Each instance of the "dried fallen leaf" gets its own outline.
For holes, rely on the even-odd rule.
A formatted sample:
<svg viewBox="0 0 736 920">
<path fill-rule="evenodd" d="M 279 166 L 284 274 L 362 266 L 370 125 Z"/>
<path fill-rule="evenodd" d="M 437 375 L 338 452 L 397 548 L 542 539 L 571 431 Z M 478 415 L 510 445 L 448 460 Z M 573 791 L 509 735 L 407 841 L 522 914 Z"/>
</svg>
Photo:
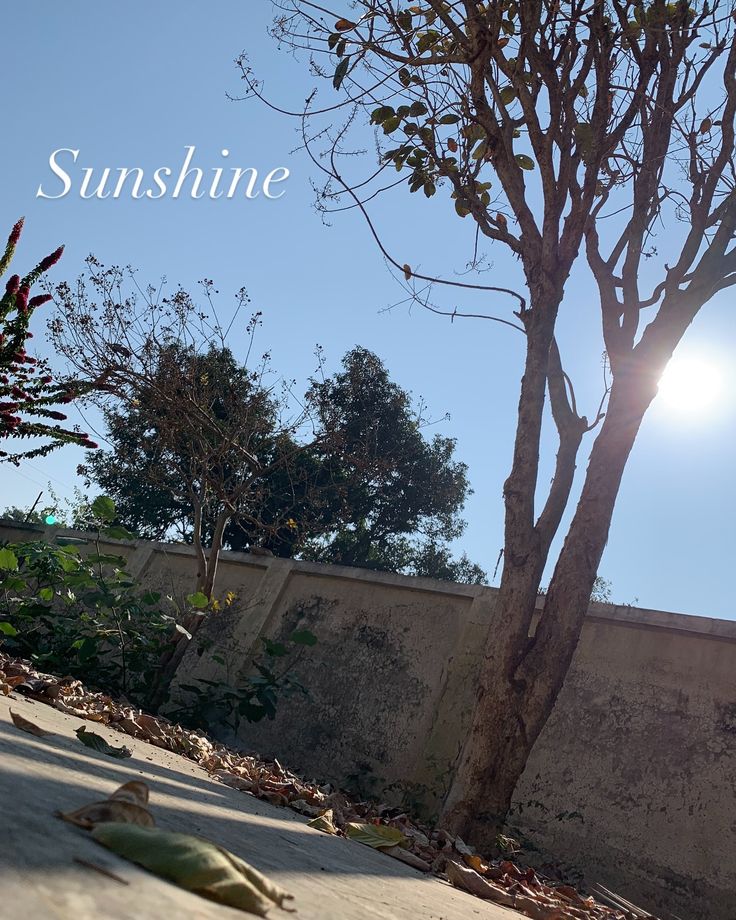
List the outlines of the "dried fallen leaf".
<svg viewBox="0 0 736 920">
<path fill-rule="evenodd" d="M 322 832 L 333 835 L 337 834 L 337 829 L 334 824 L 334 815 L 332 809 L 327 809 L 323 814 L 307 822 L 307 826 L 311 827 Z"/>
<path fill-rule="evenodd" d="M 12 720 L 16 727 L 28 733 L 38 737 L 41 737 L 53 734 L 54 733 L 41 728 L 32 722 L 20 715 L 10 710 L 10 715 Z"/>
<path fill-rule="evenodd" d="M 427 872 L 431 871 L 431 865 L 421 858 L 410 851 L 398 846 L 382 848 L 382 852 L 395 858 L 420 871 Z"/>
<path fill-rule="evenodd" d="M 379 825 L 351 822 L 346 824 L 345 829 L 346 836 L 365 845 L 378 849 L 395 846 L 406 842 L 407 838 L 400 831 L 395 828 L 384 825 Z"/>
<path fill-rule="evenodd" d="M 89 830 L 103 823 L 124 823 L 147 827 L 153 827 L 155 822 L 149 811 L 145 807 L 148 801 L 149 791 L 145 783 L 138 781 L 131 781 L 118 788 L 108 799 L 88 804 L 70 813 L 56 812 L 57 816 L 71 824 Z"/>
<path fill-rule="evenodd" d="M 222 904 L 262 916 L 275 904 L 281 907 L 293 897 L 237 856 L 209 841 L 188 835 L 125 824 L 100 824 L 91 832 L 94 839 L 114 852 L 185 889 Z"/>
<path fill-rule="evenodd" d="M 464 862 L 478 873 L 484 876 L 488 876 L 494 878 L 501 878 L 505 873 L 500 869 L 489 865 L 483 861 L 481 857 L 475 854 L 463 855 Z"/>
<path fill-rule="evenodd" d="M 215 770 L 211 775 L 216 778 L 221 782 L 231 787 L 243 791 L 251 791 L 254 787 L 254 783 L 250 780 L 226 770 Z"/>
<path fill-rule="evenodd" d="M 132 756 L 132 752 L 125 746 L 117 747 L 112 746 L 101 736 L 93 732 L 87 731 L 84 726 L 80 726 L 75 732 L 79 740 L 86 746 L 103 754 L 120 759 L 128 758 Z"/>
<path fill-rule="evenodd" d="M 445 871 L 451 884 L 468 892 L 480 898 L 493 901 L 504 906 L 514 906 L 515 898 L 499 886 L 482 877 L 472 869 L 453 860 L 448 860 Z"/>
<path fill-rule="evenodd" d="M 323 808 L 319 806 L 311 805 L 303 799 L 296 799 L 289 802 L 289 807 L 302 814 L 311 817 L 315 817 L 320 815 L 323 810 Z"/>
</svg>

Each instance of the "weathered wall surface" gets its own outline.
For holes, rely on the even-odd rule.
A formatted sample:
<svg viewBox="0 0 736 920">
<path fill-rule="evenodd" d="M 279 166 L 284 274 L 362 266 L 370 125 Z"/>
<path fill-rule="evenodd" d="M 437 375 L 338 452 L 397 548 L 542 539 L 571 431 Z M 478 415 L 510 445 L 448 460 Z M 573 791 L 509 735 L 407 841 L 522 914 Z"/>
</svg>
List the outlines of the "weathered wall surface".
<svg viewBox="0 0 736 920">
<path fill-rule="evenodd" d="M 542 853 L 583 870 L 588 880 L 602 882 L 665 917 L 678 916 L 684 920 L 733 920 L 736 916 L 736 623 L 633 608 L 593 604 L 569 676 L 552 715 L 537 743 L 515 795 L 522 810 L 513 823 Z M 238 683 L 262 637 L 281 638 L 298 628 L 310 628 L 320 639 L 293 668 L 310 692 L 309 699 L 293 698 L 279 709 L 276 721 L 242 726 L 237 741 L 244 747 L 277 757 L 308 774 L 357 786 L 362 792 L 388 794 L 413 806 L 430 807 L 440 798 L 463 736 L 484 639 L 492 625 L 495 590 L 226 552 L 223 556 L 217 592 L 236 591 L 240 602 L 207 618 L 200 636 L 212 644 L 201 656 L 192 645 L 177 677 L 183 684 L 202 677 Z M 191 589 L 193 560 L 189 547 L 115 544 L 129 556 L 131 569 L 151 584 L 182 595 Z M 0 539 L 29 539 L 29 532 L 0 525 Z"/>
</svg>

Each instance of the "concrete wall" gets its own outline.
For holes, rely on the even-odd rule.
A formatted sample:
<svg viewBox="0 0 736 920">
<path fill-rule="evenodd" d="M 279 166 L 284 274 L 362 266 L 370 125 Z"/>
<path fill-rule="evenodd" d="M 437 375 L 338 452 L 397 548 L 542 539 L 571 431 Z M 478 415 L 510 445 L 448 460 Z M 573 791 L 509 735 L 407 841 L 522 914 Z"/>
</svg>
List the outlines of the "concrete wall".
<svg viewBox="0 0 736 920">
<path fill-rule="evenodd" d="M 539 849 L 539 861 L 549 857 L 583 871 L 589 882 L 601 882 L 664 917 L 677 915 L 684 920 L 733 920 L 736 915 L 736 623 L 642 609 L 592 604 L 568 678 L 552 715 L 534 749 L 516 793 L 519 813 L 512 820 L 519 833 Z M 193 644 L 184 659 L 177 679 L 186 684 L 197 678 L 224 679 L 237 686 L 262 638 L 283 638 L 297 628 L 310 628 L 320 640 L 293 667 L 310 692 L 309 699 L 293 698 L 281 706 L 275 721 L 242 726 L 236 740 L 214 726 L 213 732 L 322 780 L 329 779 L 428 810 L 440 799 L 464 734 L 484 638 L 493 625 L 494 589 L 225 552 L 218 582 L 219 596 L 232 589 L 240 598 L 234 606 L 208 616 L 197 639 L 207 639 L 211 647 L 201 655 Z M 191 590 L 193 559 L 188 546 L 116 544 L 147 583 L 181 595 Z M 0 539 L 29 539 L 29 531 L 0 525 Z"/>
</svg>

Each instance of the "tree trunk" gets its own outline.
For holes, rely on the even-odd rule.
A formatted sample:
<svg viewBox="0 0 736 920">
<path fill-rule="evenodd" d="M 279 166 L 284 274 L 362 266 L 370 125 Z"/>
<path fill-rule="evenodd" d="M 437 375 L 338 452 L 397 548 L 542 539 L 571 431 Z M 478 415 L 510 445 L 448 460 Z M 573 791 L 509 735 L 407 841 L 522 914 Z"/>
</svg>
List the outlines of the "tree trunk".
<svg viewBox="0 0 736 920">
<path fill-rule="evenodd" d="M 527 579 L 513 570 L 513 560 L 506 559 L 494 617 L 481 664 L 476 703 L 460 758 L 441 816 L 442 824 L 480 848 L 492 848 L 512 801 L 512 795 L 535 742 L 549 716 L 566 676 L 583 624 L 597 570 L 606 541 L 623 471 L 645 412 L 656 392 L 655 378 L 628 373 L 613 384 L 607 415 L 592 450 L 580 501 L 554 571 L 540 623 L 532 640 L 525 637 L 522 649 L 515 628 L 530 619 L 529 609 L 534 603 Z"/>
<path fill-rule="evenodd" d="M 196 634 L 202 622 L 203 613 L 193 612 L 182 617 L 181 625 L 191 634 L 191 640 L 177 630 L 173 633 L 159 660 L 158 670 L 154 679 L 150 705 L 155 711 L 161 706 L 167 697 L 169 686 L 190 642 Z M 208 554 L 205 554 L 201 540 L 201 512 L 198 516 L 195 509 L 195 552 L 198 562 L 196 591 L 201 592 L 211 599 L 214 587 L 219 557 L 221 552 L 225 528 L 230 517 L 230 512 L 220 512 L 214 529 L 212 544 Z"/>
</svg>

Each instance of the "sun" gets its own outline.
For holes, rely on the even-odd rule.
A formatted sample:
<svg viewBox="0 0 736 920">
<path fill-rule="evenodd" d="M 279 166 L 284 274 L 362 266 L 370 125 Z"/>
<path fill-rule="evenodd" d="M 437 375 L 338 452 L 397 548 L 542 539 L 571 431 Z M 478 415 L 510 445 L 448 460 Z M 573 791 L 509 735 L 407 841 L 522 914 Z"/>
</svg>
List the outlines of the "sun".
<svg viewBox="0 0 736 920">
<path fill-rule="evenodd" d="M 704 356 L 680 356 L 676 355 L 667 366 L 659 382 L 658 390 L 660 403 L 673 410 L 684 413 L 699 413 L 710 409 L 717 403 L 723 388 L 723 373 L 717 362 Z"/>
</svg>

